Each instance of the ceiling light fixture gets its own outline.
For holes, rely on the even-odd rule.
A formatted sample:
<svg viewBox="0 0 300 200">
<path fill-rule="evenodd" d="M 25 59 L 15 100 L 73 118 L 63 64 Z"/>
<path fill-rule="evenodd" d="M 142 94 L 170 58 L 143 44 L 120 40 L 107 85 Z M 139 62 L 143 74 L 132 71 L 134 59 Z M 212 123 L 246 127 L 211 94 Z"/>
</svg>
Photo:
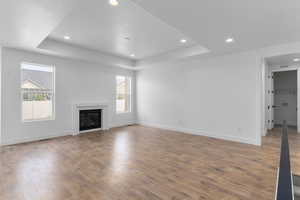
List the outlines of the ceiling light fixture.
<svg viewBox="0 0 300 200">
<path fill-rule="evenodd" d="M 116 0 L 109 0 L 110 5 L 114 6 L 118 6 L 119 4 L 120 3 Z"/>
<path fill-rule="evenodd" d="M 134 57 L 135 57 L 135 54 L 132 54 L 129 56 Z"/>
<path fill-rule="evenodd" d="M 295 62 L 299 62 L 300 60 L 300 58 L 294 58 L 293 61 Z"/>
<path fill-rule="evenodd" d="M 188 41 L 185 39 L 181 39 L 180 42 L 182 43 L 186 43 Z"/>
<path fill-rule="evenodd" d="M 224 41 L 227 43 L 231 43 L 234 42 L 234 38 L 230 38 L 232 37 L 228 38 Z"/>
<path fill-rule="evenodd" d="M 72 38 L 70 36 L 66 35 L 64 37 L 65 40 L 70 40 Z"/>
</svg>

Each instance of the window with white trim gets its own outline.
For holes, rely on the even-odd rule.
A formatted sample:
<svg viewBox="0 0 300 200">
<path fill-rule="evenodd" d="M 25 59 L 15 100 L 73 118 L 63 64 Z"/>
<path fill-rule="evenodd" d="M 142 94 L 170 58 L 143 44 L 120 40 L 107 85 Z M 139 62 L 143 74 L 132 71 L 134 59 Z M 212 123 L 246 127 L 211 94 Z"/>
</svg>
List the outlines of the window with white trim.
<svg viewBox="0 0 300 200">
<path fill-rule="evenodd" d="M 28 63 L 21 63 L 21 93 L 22 115 L 22 121 L 29 121 L 50 120 L 54 119 L 54 97 L 55 93 L 54 92 L 55 84 L 54 79 L 55 81 L 55 71 L 54 67 Z"/>
<path fill-rule="evenodd" d="M 119 76 L 116 76 L 116 112 L 118 113 L 122 113 L 131 112 L 131 77 L 121 76 L 117 75 Z"/>
</svg>

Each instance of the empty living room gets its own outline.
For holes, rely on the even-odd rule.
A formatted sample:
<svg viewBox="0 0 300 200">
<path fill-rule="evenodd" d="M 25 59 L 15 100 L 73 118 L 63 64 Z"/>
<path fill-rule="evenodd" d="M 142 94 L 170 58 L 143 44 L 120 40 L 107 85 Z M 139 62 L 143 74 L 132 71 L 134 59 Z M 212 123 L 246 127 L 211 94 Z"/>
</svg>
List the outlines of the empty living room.
<svg viewBox="0 0 300 200">
<path fill-rule="evenodd" d="M 0 200 L 300 200 L 300 0 L 131 0 L 0 0 Z"/>
</svg>

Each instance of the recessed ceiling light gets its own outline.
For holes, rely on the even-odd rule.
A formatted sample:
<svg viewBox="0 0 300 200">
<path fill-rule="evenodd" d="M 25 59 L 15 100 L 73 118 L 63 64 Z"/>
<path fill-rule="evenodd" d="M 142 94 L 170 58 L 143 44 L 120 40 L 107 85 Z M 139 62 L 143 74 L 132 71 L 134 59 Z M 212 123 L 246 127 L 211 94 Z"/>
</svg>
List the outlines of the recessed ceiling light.
<svg viewBox="0 0 300 200">
<path fill-rule="evenodd" d="M 300 58 L 294 58 L 293 61 L 295 62 L 299 62 L 300 60 Z"/>
<path fill-rule="evenodd" d="M 66 35 L 64 37 L 65 40 L 70 40 L 72 38 L 70 36 Z"/>
<path fill-rule="evenodd" d="M 227 43 L 231 43 L 234 42 L 234 38 L 230 38 L 232 37 L 228 38 L 224 41 Z"/>
<path fill-rule="evenodd" d="M 135 54 L 132 54 L 129 56 L 134 57 L 135 57 Z"/>
<path fill-rule="evenodd" d="M 181 39 L 180 42 L 182 43 L 186 43 L 188 41 L 185 39 Z"/>
<path fill-rule="evenodd" d="M 109 3 L 113 6 L 118 6 L 119 4 L 120 3 L 116 0 L 109 0 Z"/>
</svg>

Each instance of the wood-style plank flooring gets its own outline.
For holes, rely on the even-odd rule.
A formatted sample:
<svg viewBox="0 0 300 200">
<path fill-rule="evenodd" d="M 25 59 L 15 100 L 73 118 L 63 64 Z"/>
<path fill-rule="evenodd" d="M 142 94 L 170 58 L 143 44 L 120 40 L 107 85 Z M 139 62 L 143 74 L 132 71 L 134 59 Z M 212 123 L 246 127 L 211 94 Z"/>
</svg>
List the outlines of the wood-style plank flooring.
<svg viewBox="0 0 300 200">
<path fill-rule="evenodd" d="M 197 136 L 152 128 L 139 126 L 130 126 L 128 127 L 118 128 L 102 133 L 89 133 L 78 136 L 70 136 L 49 140 L 11 146 L 1 147 L 0 164 L 0 200 L 6 200 L 274 200 L 276 173 L 279 157 L 280 138 L 277 129 L 264 138 L 262 147 Z M 295 173 L 300 174 L 300 136 L 291 131 L 290 138 L 292 168 Z"/>
</svg>

